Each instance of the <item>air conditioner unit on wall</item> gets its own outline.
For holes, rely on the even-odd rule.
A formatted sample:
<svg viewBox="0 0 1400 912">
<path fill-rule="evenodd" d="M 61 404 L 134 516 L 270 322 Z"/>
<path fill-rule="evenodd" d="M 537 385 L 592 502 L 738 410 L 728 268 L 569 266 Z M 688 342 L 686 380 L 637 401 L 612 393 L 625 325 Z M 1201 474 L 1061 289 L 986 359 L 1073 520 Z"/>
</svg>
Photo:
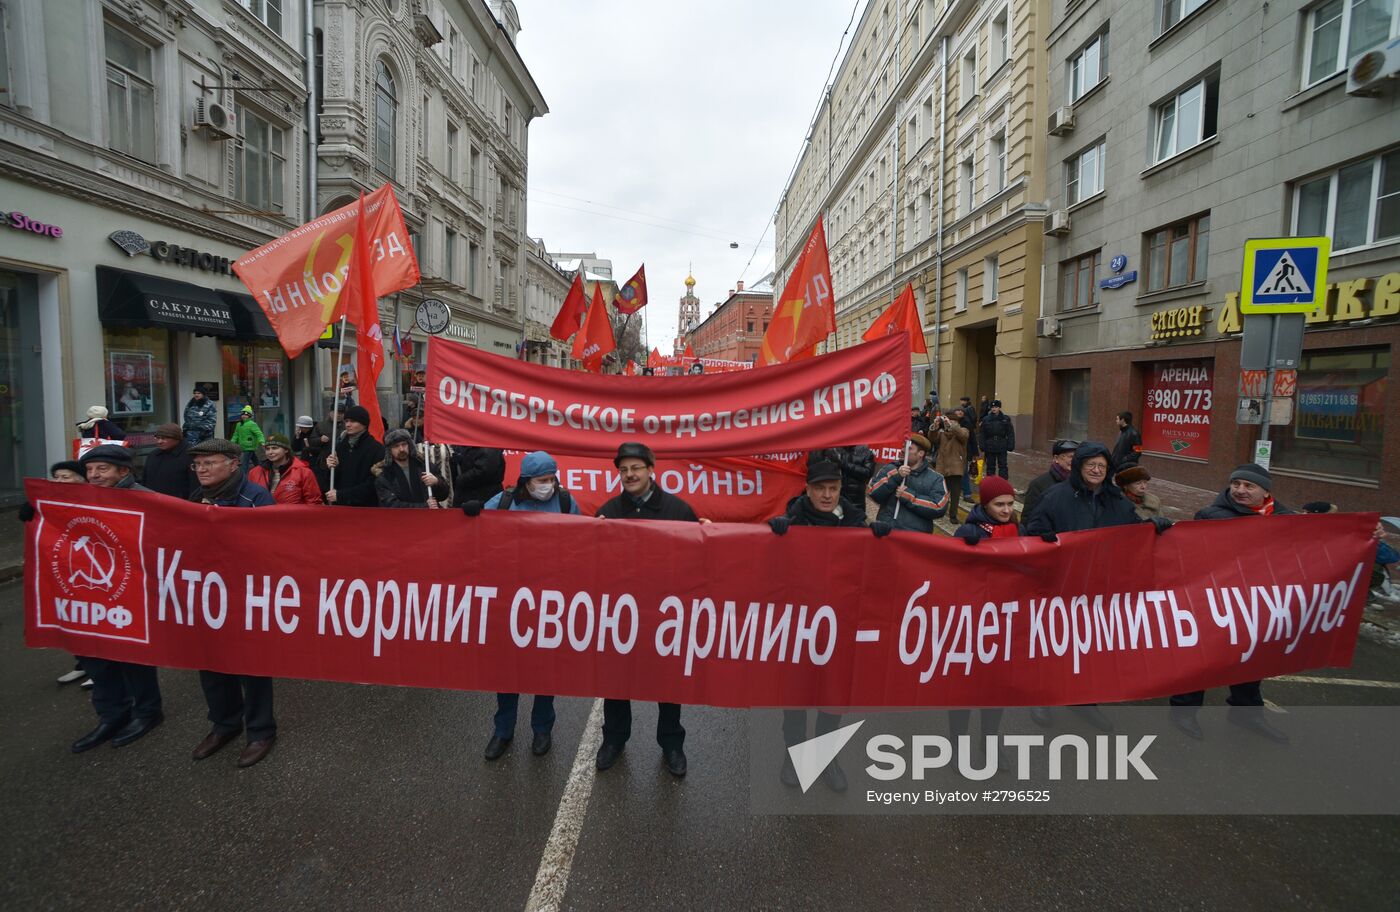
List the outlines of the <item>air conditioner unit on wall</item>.
<svg viewBox="0 0 1400 912">
<path fill-rule="evenodd" d="M 1400 74 L 1400 37 L 1381 47 L 1369 52 L 1356 59 L 1348 69 L 1347 92 L 1351 95 L 1378 95 L 1385 91 L 1390 81 Z"/>
<path fill-rule="evenodd" d="M 1061 327 L 1058 319 L 1054 317 L 1042 317 L 1037 320 L 1036 329 L 1037 336 L 1043 338 L 1058 338 L 1061 334 Z"/>
<path fill-rule="evenodd" d="M 1067 106 L 1058 108 L 1051 115 L 1049 121 L 1049 134 L 1054 135 L 1064 135 L 1074 130 L 1075 122 L 1073 109 Z"/>
<path fill-rule="evenodd" d="M 229 107 L 202 97 L 196 100 L 195 109 L 194 127 L 213 140 L 226 140 L 235 137 L 236 122 L 233 110 Z"/>
<path fill-rule="evenodd" d="M 1068 234 L 1071 227 L 1071 220 L 1068 210 L 1060 209 L 1051 211 L 1046 222 L 1045 234 L 1058 236 Z"/>
</svg>

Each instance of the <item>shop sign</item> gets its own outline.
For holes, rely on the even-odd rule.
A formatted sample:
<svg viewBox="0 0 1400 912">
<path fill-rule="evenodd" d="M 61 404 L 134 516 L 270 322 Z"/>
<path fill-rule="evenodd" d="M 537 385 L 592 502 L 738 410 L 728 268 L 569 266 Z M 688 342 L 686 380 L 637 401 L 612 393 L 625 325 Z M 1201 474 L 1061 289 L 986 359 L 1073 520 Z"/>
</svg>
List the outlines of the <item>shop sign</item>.
<svg viewBox="0 0 1400 912">
<path fill-rule="evenodd" d="M 1160 310 L 1152 313 L 1150 323 L 1152 340 L 1157 341 L 1190 336 L 1199 336 L 1203 334 L 1204 324 L 1208 314 L 1208 309 L 1200 304 Z"/>
<path fill-rule="evenodd" d="M 1379 276 L 1329 283 L 1326 287 L 1326 295 L 1322 305 L 1305 314 L 1305 321 L 1308 326 L 1330 323 L 1342 323 L 1370 319 L 1400 316 L 1400 270 Z M 1217 329 L 1222 334 L 1233 334 L 1241 332 L 1243 327 L 1238 294 L 1232 292 L 1226 298 L 1217 318 Z"/>
<path fill-rule="evenodd" d="M 1313 440 L 1355 442 L 1358 435 L 1358 416 L 1361 390 L 1355 386 L 1334 385 L 1310 387 L 1299 392 L 1295 437 Z"/>
<path fill-rule="evenodd" d="M 475 322 L 453 321 L 446 326 L 445 335 L 458 339 L 472 345 L 477 345 L 477 326 Z"/>
<path fill-rule="evenodd" d="M 173 263 L 217 274 L 232 275 L 230 258 L 160 240 L 148 241 L 137 232 L 123 228 L 109 235 L 109 239 L 131 257 L 146 254 L 159 261 Z"/>
<path fill-rule="evenodd" d="M 1213 362 L 1209 360 L 1157 362 L 1151 366 L 1145 384 L 1142 430 L 1142 451 L 1204 459 L 1209 459 L 1211 420 L 1213 401 Z"/>
<path fill-rule="evenodd" d="M 63 229 L 59 226 L 40 222 L 33 219 L 22 212 L 17 211 L 5 212 L 0 210 L 0 223 L 14 230 L 23 231 L 57 239 L 63 237 Z"/>
</svg>

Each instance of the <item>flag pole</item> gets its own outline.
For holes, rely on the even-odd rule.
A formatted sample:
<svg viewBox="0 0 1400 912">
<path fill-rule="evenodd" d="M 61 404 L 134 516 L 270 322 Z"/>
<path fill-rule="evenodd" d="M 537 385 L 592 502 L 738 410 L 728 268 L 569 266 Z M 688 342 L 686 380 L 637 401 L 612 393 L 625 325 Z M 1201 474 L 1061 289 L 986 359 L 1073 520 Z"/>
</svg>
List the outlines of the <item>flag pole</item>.
<svg viewBox="0 0 1400 912">
<path fill-rule="evenodd" d="M 340 331 L 335 368 L 335 374 L 331 434 L 331 445 L 332 455 L 336 455 L 337 425 L 339 420 L 340 384 L 341 369 L 343 362 L 347 316 L 343 314 L 340 323 Z M 335 482 L 336 466 L 332 465 L 330 469 L 328 489 L 335 490 Z"/>
<path fill-rule="evenodd" d="M 896 506 L 892 516 L 892 520 L 897 519 L 901 504 L 898 499 L 898 492 L 905 489 L 907 485 L 907 479 L 901 481 L 896 493 Z M 904 466 L 908 464 L 910 453 L 910 441 L 906 439 L 903 461 Z"/>
</svg>

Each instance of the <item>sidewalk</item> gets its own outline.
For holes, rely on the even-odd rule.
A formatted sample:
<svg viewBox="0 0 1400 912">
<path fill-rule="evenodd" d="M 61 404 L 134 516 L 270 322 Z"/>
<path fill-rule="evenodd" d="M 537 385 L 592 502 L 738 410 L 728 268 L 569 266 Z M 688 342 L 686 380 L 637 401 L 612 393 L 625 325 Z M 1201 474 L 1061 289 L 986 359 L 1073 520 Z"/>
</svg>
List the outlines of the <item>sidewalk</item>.
<svg viewBox="0 0 1400 912">
<path fill-rule="evenodd" d="M 19 577 L 23 574 L 24 537 L 22 524 L 17 521 L 16 510 L 0 510 L 0 584 Z"/>
</svg>

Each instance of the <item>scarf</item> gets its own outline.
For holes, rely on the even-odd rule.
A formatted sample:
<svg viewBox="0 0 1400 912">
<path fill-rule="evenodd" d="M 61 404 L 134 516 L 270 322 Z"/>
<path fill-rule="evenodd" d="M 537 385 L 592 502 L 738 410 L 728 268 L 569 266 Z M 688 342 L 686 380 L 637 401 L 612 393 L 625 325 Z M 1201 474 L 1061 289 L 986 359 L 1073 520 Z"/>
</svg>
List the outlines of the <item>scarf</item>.
<svg viewBox="0 0 1400 912">
<path fill-rule="evenodd" d="M 199 496 L 199 502 L 210 504 L 220 501 L 234 500 L 243 482 L 243 473 L 241 469 L 235 469 L 228 479 L 217 486 L 212 488 L 206 486 L 201 488 Z"/>
<path fill-rule="evenodd" d="M 999 523 L 992 522 L 979 524 L 982 529 L 988 532 L 990 538 L 1014 538 L 1019 536 L 1019 530 L 1015 522 Z"/>
<path fill-rule="evenodd" d="M 1252 511 L 1258 515 L 1265 516 L 1273 515 L 1275 507 L 1275 502 L 1273 497 L 1269 494 L 1260 506 L 1252 508 Z"/>
<path fill-rule="evenodd" d="M 1068 470 L 1063 469 L 1057 464 L 1052 462 L 1049 468 L 1050 474 L 1054 477 L 1057 482 L 1062 482 L 1067 478 L 1069 473 Z"/>
</svg>

